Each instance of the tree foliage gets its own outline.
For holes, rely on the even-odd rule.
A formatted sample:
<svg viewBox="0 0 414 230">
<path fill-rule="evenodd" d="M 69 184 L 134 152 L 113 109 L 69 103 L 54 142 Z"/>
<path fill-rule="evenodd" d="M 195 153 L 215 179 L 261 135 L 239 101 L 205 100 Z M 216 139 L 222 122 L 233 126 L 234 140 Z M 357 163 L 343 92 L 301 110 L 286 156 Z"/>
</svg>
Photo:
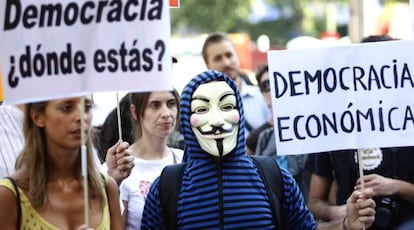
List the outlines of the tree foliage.
<svg viewBox="0 0 414 230">
<path fill-rule="evenodd" d="M 309 6 L 318 4 L 323 5 L 327 3 L 344 4 L 348 4 L 350 0 L 263 0 L 269 5 L 277 8 L 283 15 L 276 20 L 272 21 L 263 21 L 255 24 L 249 23 L 249 17 L 252 8 L 253 0 L 181 0 L 181 6 L 177 9 L 171 9 L 172 32 L 184 34 L 193 33 L 209 33 L 215 31 L 230 33 L 245 32 L 249 34 L 253 40 L 262 34 L 267 34 L 270 38 L 273 45 L 284 45 L 290 39 L 298 35 L 304 35 L 319 36 L 322 32 L 326 30 L 326 20 L 325 15 L 315 15 L 313 11 Z M 380 0 L 385 4 L 392 2 L 408 2 L 408 0 Z M 343 33 L 347 31 L 346 24 L 344 28 L 339 28 Z"/>
<path fill-rule="evenodd" d="M 215 31 L 219 31 L 229 33 L 244 32 L 249 33 L 253 40 L 262 34 L 267 34 L 271 39 L 271 44 L 284 44 L 287 40 L 295 35 L 303 33 L 301 24 L 303 19 L 302 2 L 305 0 L 266 0 L 272 5 L 276 6 L 285 11 L 290 12 L 290 15 L 274 21 L 266 21 L 253 24 L 249 23 L 249 16 L 251 12 L 252 4 L 252 0 L 182 0 L 179 9 L 171 9 L 171 14 L 172 32 L 181 34 L 196 33 L 209 33 Z"/>
<path fill-rule="evenodd" d="M 250 1 L 242 0 L 182 0 L 179 9 L 171 9 L 172 28 L 174 32 L 184 32 L 207 33 L 215 31 L 228 32 L 237 32 L 244 31 L 248 25 L 248 19 L 251 9 Z"/>
</svg>

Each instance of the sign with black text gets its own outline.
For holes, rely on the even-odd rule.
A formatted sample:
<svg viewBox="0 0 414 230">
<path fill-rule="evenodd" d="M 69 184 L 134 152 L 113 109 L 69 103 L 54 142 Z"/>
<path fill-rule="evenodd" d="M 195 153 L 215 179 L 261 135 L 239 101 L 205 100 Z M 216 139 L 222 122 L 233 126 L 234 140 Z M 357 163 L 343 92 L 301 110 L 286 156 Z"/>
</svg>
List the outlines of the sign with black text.
<svg viewBox="0 0 414 230">
<path fill-rule="evenodd" d="M 414 134 L 414 55 L 410 51 L 414 49 L 414 41 L 392 41 L 388 42 L 365 43 L 339 47 L 329 47 L 295 50 L 268 51 L 269 74 L 271 85 L 271 92 L 275 129 L 276 144 L 279 154 L 296 154 L 320 152 L 334 150 L 378 147 L 413 146 Z"/>
<path fill-rule="evenodd" d="M 87 93 L 107 91 L 137 91 L 172 90 L 171 69 L 171 58 L 169 45 L 170 37 L 170 27 L 169 4 L 168 0 L 127 0 L 123 1 L 111 0 L 98 0 L 76 1 L 70 0 L 58 1 L 46 0 L 30 1 L 2 0 L 0 4 L 0 20 L 1 32 L 0 43 L 2 54 L 0 58 L 3 76 L 4 101 L 17 103 L 80 95 Z"/>
</svg>

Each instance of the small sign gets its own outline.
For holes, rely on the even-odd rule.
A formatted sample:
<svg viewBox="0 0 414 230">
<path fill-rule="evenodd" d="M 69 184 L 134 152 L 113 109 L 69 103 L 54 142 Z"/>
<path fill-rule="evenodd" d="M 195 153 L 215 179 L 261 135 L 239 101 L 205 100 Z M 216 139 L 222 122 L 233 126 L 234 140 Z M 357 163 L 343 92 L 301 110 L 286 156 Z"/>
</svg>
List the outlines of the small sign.
<svg viewBox="0 0 414 230">
<path fill-rule="evenodd" d="M 171 8 L 179 8 L 180 6 L 180 0 L 169 0 L 170 9 Z"/>
</svg>

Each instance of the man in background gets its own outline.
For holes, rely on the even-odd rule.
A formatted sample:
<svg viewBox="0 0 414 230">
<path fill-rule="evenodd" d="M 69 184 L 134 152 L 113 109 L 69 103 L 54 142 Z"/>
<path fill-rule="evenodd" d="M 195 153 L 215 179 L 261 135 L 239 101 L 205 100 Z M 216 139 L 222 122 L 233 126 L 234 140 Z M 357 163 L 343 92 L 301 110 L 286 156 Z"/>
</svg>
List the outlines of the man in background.
<svg viewBox="0 0 414 230">
<path fill-rule="evenodd" d="M 225 34 L 219 33 L 212 33 L 205 40 L 202 50 L 203 59 L 208 69 L 220 71 L 230 77 L 236 83 L 237 87 L 240 92 L 243 102 L 246 121 L 246 136 L 248 136 L 249 132 L 266 122 L 270 116 L 270 111 L 264 100 L 258 87 L 253 85 L 249 85 L 246 77 L 244 78 L 240 70 L 240 62 L 234 46 L 232 42 Z"/>
</svg>

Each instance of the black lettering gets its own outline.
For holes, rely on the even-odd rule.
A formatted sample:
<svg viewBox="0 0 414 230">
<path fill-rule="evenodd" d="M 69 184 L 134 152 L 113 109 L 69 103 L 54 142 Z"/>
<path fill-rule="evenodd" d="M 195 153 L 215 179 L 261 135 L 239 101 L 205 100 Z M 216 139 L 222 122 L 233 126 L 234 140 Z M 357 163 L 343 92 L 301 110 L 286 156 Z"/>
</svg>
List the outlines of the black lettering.
<svg viewBox="0 0 414 230">
<path fill-rule="evenodd" d="M 125 58 L 126 60 L 127 51 L 125 47 L 125 43 L 123 42 L 121 45 L 119 52 L 121 63 L 121 68 L 123 72 L 127 72 L 128 71 L 128 67 L 126 63 L 126 62 Z"/>
<path fill-rule="evenodd" d="M 96 50 L 94 56 L 94 67 L 96 71 L 100 73 L 105 71 L 105 67 L 104 65 L 100 65 L 106 63 L 105 54 L 105 52 L 104 51 L 99 49 L 100 50 Z"/>
<path fill-rule="evenodd" d="M 287 81 L 283 75 L 278 72 L 273 72 L 274 81 L 275 87 L 275 98 L 279 98 L 283 96 L 286 93 L 287 89 Z M 282 90 L 280 90 L 279 86 L 279 82 L 278 78 L 280 78 L 282 82 L 281 86 L 282 88 Z"/>
<path fill-rule="evenodd" d="M 152 70 L 153 68 L 153 61 L 151 57 L 152 53 L 152 50 L 147 48 L 143 50 L 143 60 L 145 64 L 142 65 L 143 70 L 148 72 Z"/>
<path fill-rule="evenodd" d="M 59 74 L 59 65 L 58 56 L 56 52 L 52 52 L 54 53 L 50 53 L 46 54 L 47 64 L 47 74 L 50 75 L 55 74 L 55 75 Z"/>
<path fill-rule="evenodd" d="M 72 73 L 72 64 L 71 60 L 72 54 L 71 44 L 68 43 L 66 47 L 67 48 L 66 51 L 62 52 L 60 60 L 60 63 L 62 74 L 68 74 Z"/>
<path fill-rule="evenodd" d="M 113 65 L 108 65 L 108 70 L 111 72 L 116 72 L 118 69 L 118 62 L 117 58 L 116 58 L 118 54 L 116 50 L 114 49 L 110 49 L 108 52 L 108 62 L 112 64 Z"/>
<path fill-rule="evenodd" d="M 295 117 L 294 120 L 294 133 L 297 139 L 302 140 L 306 139 L 305 138 L 305 137 L 300 135 L 298 131 L 299 124 L 298 126 L 298 124 L 300 119 L 304 117 L 305 116 L 299 115 Z"/>
<path fill-rule="evenodd" d="M 328 92 L 333 92 L 336 88 L 337 82 L 335 69 L 331 68 L 329 68 L 325 70 L 324 73 L 323 78 L 324 76 L 324 82 L 325 90 Z M 332 85 L 330 86 L 329 86 L 329 76 L 333 76 L 331 77 L 332 81 Z M 330 74 L 331 73 L 333 74 Z"/>
<path fill-rule="evenodd" d="M 414 118 L 412 110 L 411 112 L 411 108 L 412 107 L 408 106 L 407 105 L 405 113 L 404 122 L 402 128 L 402 130 L 406 130 L 407 129 L 407 125 L 410 120 L 411 122 L 411 124 L 414 125 Z"/>
<path fill-rule="evenodd" d="M 385 80 L 386 76 L 385 71 L 386 69 L 390 69 L 391 67 L 387 65 L 385 65 L 381 67 L 381 82 L 384 87 L 385 88 L 390 89 L 393 87 L 386 85 Z"/>
<path fill-rule="evenodd" d="M 138 6 L 138 1 L 136 0 L 130 0 L 126 2 L 124 10 L 124 16 L 125 20 L 130 21 L 134 21 L 136 19 L 137 15 L 137 13 L 135 12 L 131 13 L 131 11 L 132 5 L 137 6 Z"/>
<path fill-rule="evenodd" d="M 19 23 L 21 12 L 21 3 L 20 1 L 12 0 L 6 0 L 5 18 L 4 25 L 4 29 L 5 31 L 10 30 L 16 28 Z M 11 17 L 14 16 L 14 18 Z M 14 12 L 13 10 L 14 8 Z"/>
<path fill-rule="evenodd" d="M 44 58 L 41 53 L 36 53 L 33 58 L 33 71 L 35 75 L 39 77 L 43 76 L 43 75 L 45 71 L 45 67 L 46 63 L 44 59 Z M 39 44 L 37 51 L 39 52 L 40 46 Z"/>
<path fill-rule="evenodd" d="M 303 92 L 299 92 L 298 94 L 296 91 L 296 87 L 294 87 L 301 84 L 301 82 L 299 81 L 294 81 L 294 75 L 300 74 L 302 72 L 298 71 L 291 71 L 289 72 L 290 88 L 291 92 L 291 96 L 298 96 L 304 94 Z"/>
<path fill-rule="evenodd" d="M 306 95 L 309 95 L 310 93 L 310 89 L 309 84 L 310 86 L 309 82 L 314 82 L 316 81 L 318 85 L 318 89 L 317 91 L 318 95 L 320 93 L 322 89 L 321 70 L 317 70 L 314 75 L 311 75 L 308 71 L 304 71 L 305 87 L 305 91 Z"/>
<path fill-rule="evenodd" d="M 151 4 L 158 3 L 158 5 L 154 5 L 148 12 L 148 20 L 161 20 L 162 12 L 163 2 L 165 1 L 159 0 L 152 0 L 151 3 Z M 145 1 L 146 3 L 146 0 Z"/>
<path fill-rule="evenodd" d="M 345 90 L 349 90 L 349 87 L 345 85 L 344 81 L 343 80 L 344 73 L 342 73 L 346 70 L 348 70 L 351 68 L 349 67 L 344 67 L 340 69 L 339 74 L 340 83 L 341 89 Z"/>
<path fill-rule="evenodd" d="M 140 20 L 144 20 L 145 19 L 145 15 L 147 2 L 146 0 L 142 0 L 141 3 L 141 11 L 139 17 L 140 15 Z"/>
<path fill-rule="evenodd" d="M 374 67 L 374 66 L 371 65 L 369 69 L 368 78 L 368 89 L 371 90 L 372 90 L 373 86 L 372 85 L 373 83 L 376 84 L 376 87 L 377 89 L 381 89 L 381 86 L 379 78 L 377 73 Z"/>
<path fill-rule="evenodd" d="M 76 73 L 80 74 L 84 72 L 86 68 L 85 66 L 86 62 L 86 58 L 83 52 L 81 51 L 79 51 L 75 53 L 74 60 L 74 68 L 76 72 Z"/>
<path fill-rule="evenodd" d="M 89 7 L 92 11 L 95 7 L 95 4 L 92 2 L 88 1 L 87 3 L 86 1 L 81 10 L 80 16 L 80 19 L 83 24 L 88 24 L 92 22 L 93 20 L 93 15 L 89 15 L 89 18 L 87 15 L 87 11 Z"/>
<path fill-rule="evenodd" d="M 393 130 L 396 131 L 401 130 L 401 128 L 397 128 L 393 126 L 392 122 L 393 118 L 392 120 L 392 115 L 391 115 L 393 111 L 398 109 L 397 107 L 393 107 L 389 110 L 388 115 L 388 125 L 392 131 Z"/>
<path fill-rule="evenodd" d="M 72 2 L 67 5 L 67 6 L 64 13 L 64 18 L 65 24 L 71 26 L 69 25 L 73 25 L 76 23 L 79 13 L 79 9 L 76 3 Z"/>
<path fill-rule="evenodd" d="M 308 136 L 312 138 L 316 138 L 320 135 L 321 131 L 321 125 L 320 121 L 316 115 L 313 114 L 309 116 L 306 121 L 306 131 Z M 316 134 L 314 134 L 312 133 L 312 129 L 310 128 L 310 124 L 312 120 L 314 121 L 316 128 Z"/>
<path fill-rule="evenodd" d="M 122 5 L 122 1 L 112 1 L 109 5 L 110 7 L 114 6 L 113 9 L 108 12 L 108 16 L 107 18 L 108 22 L 117 22 L 121 21 Z"/>
<path fill-rule="evenodd" d="M 404 66 L 402 72 L 401 87 L 404 88 L 404 82 L 407 81 L 408 81 L 408 83 L 412 86 L 410 87 L 414 87 L 414 83 L 409 70 L 408 67 L 407 63 L 404 63 Z"/>
<path fill-rule="evenodd" d="M 290 120 L 290 117 L 279 117 L 277 118 L 278 128 L 278 133 L 279 141 L 282 142 L 292 141 L 293 139 L 294 138 L 290 138 L 284 139 L 283 136 L 282 131 L 284 130 L 288 130 L 289 128 L 289 126 L 282 126 L 282 121 L 285 120 Z"/>
<path fill-rule="evenodd" d="M 99 1 L 98 8 L 97 16 L 96 17 L 96 21 L 97 23 L 101 22 L 102 16 L 103 7 L 104 8 L 107 6 L 108 2 L 109 1 Z"/>
<path fill-rule="evenodd" d="M 22 23 L 23 21 L 23 26 L 26 28 L 33 28 L 36 24 L 36 20 L 30 20 L 32 19 L 36 19 L 37 17 L 37 12 L 38 14 L 36 7 L 32 5 L 29 5 L 26 9 L 23 14 L 23 18 Z"/>
<path fill-rule="evenodd" d="M 369 108 L 366 114 L 365 114 L 359 110 L 356 111 L 357 123 L 357 131 L 360 132 L 361 132 L 362 128 L 361 125 L 362 121 L 361 120 L 361 116 L 364 119 L 369 121 L 370 122 L 371 130 L 374 131 L 375 129 L 375 124 L 373 116 L 373 113 L 371 108 Z"/>
<path fill-rule="evenodd" d="M 354 91 L 358 91 L 357 87 L 357 83 L 359 82 L 363 89 L 366 90 L 367 90 L 367 87 L 366 87 L 361 79 L 363 78 L 365 73 L 363 68 L 356 66 L 353 68 L 354 84 Z M 357 70 L 359 73 L 359 75 L 357 75 Z"/>
<path fill-rule="evenodd" d="M 23 78 L 27 77 L 31 77 L 32 76 L 31 69 L 31 51 L 30 46 L 26 46 L 26 53 L 20 56 L 19 61 L 19 66 L 20 72 Z"/>
<path fill-rule="evenodd" d="M 139 71 L 141 70 L 140 57 L 140 53 L 138 49 L 133 48 L 133 49 L 130 50 L 129 55 L 131 58 L 129 64 L 129 68 L 131 72 Z"/>
<path fill-rule="evenodd" d="M 338 133 L 336 118 L 336 114 L 334 113 L 332 113 L 332 120 L 330 120 L 326 114 L 322 114 L 323 131 L 325 136 L 329 135 L 328 134 L 328 131 L 328 129 L 327 131 L 328 124 L 331 129 L 332 130 L 336 133 Z"/>
<path fill-rule="evenodd" d="M 15 61 L 13 56 L 10 57 L 10 62 L 11 66 L 8 76 L 8 82 L 10 87 L 14 88 L 18 85 L 19 81 L 19 80 L 18 76 L 13 76 L 14 74 L 14 69 L 15 71 L 14 65 Z"/>
</svg>

